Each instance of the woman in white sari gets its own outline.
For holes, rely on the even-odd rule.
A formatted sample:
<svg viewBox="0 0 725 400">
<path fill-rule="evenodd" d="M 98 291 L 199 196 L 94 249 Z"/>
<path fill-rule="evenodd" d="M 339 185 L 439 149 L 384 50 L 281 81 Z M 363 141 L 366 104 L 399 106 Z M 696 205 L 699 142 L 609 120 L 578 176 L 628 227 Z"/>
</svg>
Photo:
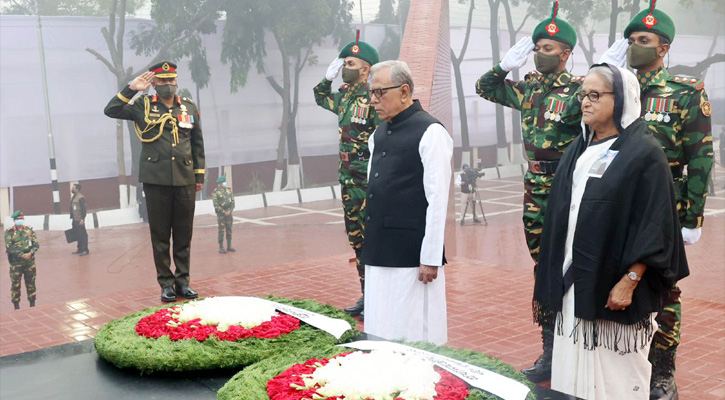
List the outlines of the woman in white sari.
<svg viewBox="0 0 725 400">
<path fill-rule="evenodd" d="M 647 359 L 652 337 L 657 328 L 654 318 L 661 305 L 662 297 L 674 281 L 687 276 L 688 269 L 680 233 L 671 174 L 665 155 L 640 118 L 639 86 L 635 76 L 627 70 L 603 64 L 591 68 L 578 95 L 582 103 L 584 134 L 572 144 L 560 162 L 553 185 L 546 216 L 534 297 L 534 317 L 539 323 L 554 317 L 556 329 L 553 354 L 551 388 L 583 399 L 649 399 L 650 365 Z"/>
</svg>

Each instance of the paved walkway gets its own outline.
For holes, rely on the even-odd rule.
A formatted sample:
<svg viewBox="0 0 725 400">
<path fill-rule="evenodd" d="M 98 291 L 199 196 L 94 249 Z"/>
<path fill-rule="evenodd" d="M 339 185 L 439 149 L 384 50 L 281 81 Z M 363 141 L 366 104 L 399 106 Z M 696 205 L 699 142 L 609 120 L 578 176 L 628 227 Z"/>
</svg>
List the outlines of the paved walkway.
<svg viewBox="0 0 725 400">
<path fill-rule="evenodd" d="M 354 302 L 360 294 L 354 268 L 347 260 L 352 254 L 345 238 L 339 201 L 324 201 L 296 206 L 283 206 L 235 213 L 234 241 L 237 253 L 223 255 L 216 253 L 216 225 L 214 216 L 203 216 L 196 219 L 192 266 L 193 285 L 203 296 L 226 295 L 267 295 L 312 298 L 342 308 Z M 38 306 L 29 310 L 24 298 L 21 311 L 13 311 L 9 298 L 8 264 L 6 259 L 0 260 L 0 355 L 8 355 L 91 338 L 104 323 L 139 309 L 160 304 L 146 225 L 89 231 L 91 254 L 85 258 L 71 255 L 72 247 L 65 243 L 61 232 L 39 232 L 41 247 L 38 257 Z M 538 328 L 531 323 L 530 302 L 533 284 L 531 265 L 521 230 L 520 211 L 522 185 L 518 178 L 480 182 L 480 191 L 489 225 L 473 225 L 457 226 L 457 256 L 447 267 L 450 346 L 477 350 L 500 358 L 518 368 L 526 366 L 541 352 Z M 701 242 L 687 248 L 692 275 L 682 282 L 684 319 L 677 374 L 682 399 L 725 399 L 725 206 L 724 189 L 708 200 L 708 215 Z"/>
</svg>

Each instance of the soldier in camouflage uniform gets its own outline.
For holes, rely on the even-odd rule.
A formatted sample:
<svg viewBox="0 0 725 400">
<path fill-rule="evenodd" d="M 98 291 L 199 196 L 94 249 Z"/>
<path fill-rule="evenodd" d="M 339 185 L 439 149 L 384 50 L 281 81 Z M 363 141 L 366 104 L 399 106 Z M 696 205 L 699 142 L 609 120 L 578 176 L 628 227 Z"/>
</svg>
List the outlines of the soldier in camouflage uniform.
<svg viewBox="0 0 725 400">
<path fill-rule="evenodd" d="M 613 45 L 599 61 L 623 66 L 627 60 L 632 68 L 636 69 L 641 88 L 642 115 L 653 135 L 661 144 L 669 162 L 674 180 L 677 205 L 684 243 L 690 245 L 699 240 L 710 173 L 713 165 L 713 152 L 711 126 L 711 107 L 702 81 L 693 77 L 671 76 L 664 67 L 664 61 L 675 35 L 675 25 L 667 14 L 655 8 L 655 1 L 651 1 L 650 6 L 635 16 L 625 30 L 623 39 Z M 676 285 L 670 290 L 668 302 L 657 317 L 658 329 L 654 337 L 649 359 L 653 366 L 651 384 L 650 399 L 675 399 L 679 397 L 674 378 L 676 352 L 680 341 L 681 315 L 680 289 Z M 682 173 L 687 165 L 687 174 Z"/>
<path fill-rule="evenodd" d="M 237 251 L 231 246 L 233 220 L 232 213 L 235 206 L 235 201 L 233 192 L 231 188 L 227 187 L 226 176 L 222 175 L 217 180 L 218 187 L 213 192 L 212 197 L 214 208 L 217 216 L 218 228 L 218 233 L 219 253 L 223 254 Z M 225 232 L 226 232 L 227 248 L 225 249 L 223 245 Z"/>
<path fill-rule="evenodd" d="M 345 223 L 348 239 L 356 255 L 356 265 L 363 295 L 364 295 L 364 268 L 359 259 L 364 237 L 363 213 L 367 184 L 367 168 L 370 155 L 368 147 L 368 139 L 380 122 L 370 101 L 370 96 L 367 89 L 370 68 L 379 61 L 378 53 L 372 46 L 359 40 L 359 30 L 358 39 L 344 46 L 338 56 L 330 65 L 325 77 L 314 89 L 315 100 L 319 106 L 338 115 L 339 137 L 339 174 Z M 345 309 L 348 314 L 363 318 L 364 296 L 354 305 Z M 336 93 L 331 91 L 332 82 L 339 74 L 341 70 L 344 84 Z"/>
<path fill-rule="evenodd" d="M 11 290 L 11 299 L 15 309 L 20 309 L 19 305 L 21 296 L 21 279 L 24 277 L 30 307 L 34 307 L 36 298 L 36 284 L 35 286 L 36 275 L 35 254 L 38 250 L 39 246 L 36 235 L 32 228 L 24 225 L 24 215 L 21 209 L 13 213 L 14 226 L 6 230 L 4 236 L 6 249 L 10 266 Z"/>
<path fill-rule="evenodd" d="M 536 267 L 538 260 L 540 240 L 544 222 L 544 216 L 549 192 L 558 161 L 568 146 L 581 132 L 581 114 L 580 105 L 575 95 L 583 80 L 571 75 L 566 69 L 566 63 L 576 43 L 576 34 L 572 26 L 565 21 L 556 17 L 559 3 L 555 2 L 551 17 L 541 22 L 536 28 L 532 36 L 524 38 L 511 48 L 502 61 L 480 78 L 476 84 L 476 92 L 485 99 L 520 111 L 523 138 L 529 166 L 524 178 L 524 209 L 523 218 L 526 241 Z M 551 369 L 551 353 L 553 346 L 553 320 L 542 324 L 543 353 L 532 367 L 521 371 L 532 381 L 539 382 L 550 379 Z M 539 74 L 528 74 L 525 81 L 516 82 L 504 79 L 510 70 L 523 67 L 531 51 L 536 51 L 534 59 Z"/>
</svg>

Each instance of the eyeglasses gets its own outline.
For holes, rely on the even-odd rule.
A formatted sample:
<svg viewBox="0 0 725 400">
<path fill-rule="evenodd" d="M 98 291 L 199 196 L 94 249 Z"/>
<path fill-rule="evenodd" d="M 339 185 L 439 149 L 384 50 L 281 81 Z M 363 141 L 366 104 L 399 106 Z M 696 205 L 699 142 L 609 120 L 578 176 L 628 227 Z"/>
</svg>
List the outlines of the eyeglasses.
<svg viewBox="0 0 725 400">
<path fill-rule="evenodd" d="M 373 96 L 380 98 L 389 90 L 399 88 L 403 86 L 402 84 L 400 85 L 383 88 L 369 89 L 369 91 L 372 97 Z"/>
<path fill-rule="evenodd" d="M 607 94 L 614 94 L 614 92 L 603 92 L 591 91 L 593 92 L 585 93 L 577 93 L 576 96 L 579 101 L 579 102 L 583 102 L 584 98 L 588 98 L 591 102 L 598 102 L 601 96 Z"/>
</svg>

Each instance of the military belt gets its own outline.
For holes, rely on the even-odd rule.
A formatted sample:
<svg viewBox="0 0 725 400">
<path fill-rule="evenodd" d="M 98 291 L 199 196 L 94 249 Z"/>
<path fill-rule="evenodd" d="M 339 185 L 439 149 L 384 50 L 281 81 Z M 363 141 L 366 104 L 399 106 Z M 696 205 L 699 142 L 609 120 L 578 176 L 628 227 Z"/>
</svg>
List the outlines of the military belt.
<svg viewBox="0 0 725 400">
<path fill-rule="evenodd" d="M 681 166 L 672 166 L 670 167 L 672 175 L 674 179 L 679 179 L 683 177 L 682 169 Z"/>
<path fill-rule="evenodd" d="M 555 172 L 559 162 L 559 160 L 541 161 L 535 161 L 529 160 L 528 162 L 529 170 L 531 173 L 539 175 L 553 175 Z"/>
<path fill-rule="evenodd" d="M 358 161 L 368 161 L 370 157 L 370 151 L 360 151 L 358 152 L 340 152 L 340 159 L 345 162 Z"/>
</svg>

